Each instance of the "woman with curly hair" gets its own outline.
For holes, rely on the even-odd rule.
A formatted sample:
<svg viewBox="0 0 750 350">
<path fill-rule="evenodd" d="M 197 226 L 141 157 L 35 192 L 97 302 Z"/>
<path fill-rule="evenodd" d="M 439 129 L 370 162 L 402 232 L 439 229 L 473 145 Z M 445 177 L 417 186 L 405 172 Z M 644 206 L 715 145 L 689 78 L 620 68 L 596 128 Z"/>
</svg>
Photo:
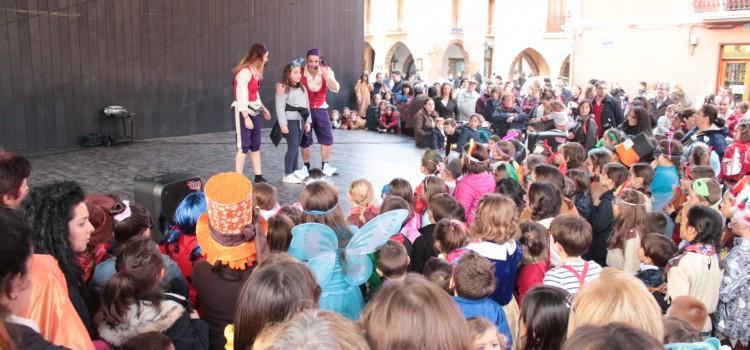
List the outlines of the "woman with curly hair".
<svg viewBox="0 0 750 350">
<path fill-rule="evenodd" d="M 36 254 L 47 254 L 53 257 L 64 274 L 68 289 L 69 296 L 82 320 L 87 324 L 90 318 L 84 298 L 86 293 L 82 280 L 80 266 L 76 263 L 75 255 L 84 251 L 93 231 L 93 227 L 88 220 L 89 214 L 84 201 L 84 193 L 80 186 L 74 182 L 66 181 L 48 185 L 32 190 L 27 201 L 23 205 L 26 220 L 33 229 L 34 248 Z"/>
<path fill-rule="evenodd" d="M 75 348 L 81 348 L 80 339 L 85 338 L 87 347 L 92 345 L 88 337 L 81 337 L 81 333 L 86 334 L 85 329 L 92 329 L 89 308 L 92 304 L 82 278 L 83 271 L 76 261 L 76 255 L 85 251 L 94 228 L 89 221 L 89 213 L 84 201 L 84 192 L 77 183 L 70 181 L 49 184 L 32 190 L 23 205 L 25 220 L 32 227 L 34 252 L 29 274 L 32 281 L 31 301 L 25 317 L 31 318 L 39 323 L 41 332 L 47 340 Z"/>
</svg>

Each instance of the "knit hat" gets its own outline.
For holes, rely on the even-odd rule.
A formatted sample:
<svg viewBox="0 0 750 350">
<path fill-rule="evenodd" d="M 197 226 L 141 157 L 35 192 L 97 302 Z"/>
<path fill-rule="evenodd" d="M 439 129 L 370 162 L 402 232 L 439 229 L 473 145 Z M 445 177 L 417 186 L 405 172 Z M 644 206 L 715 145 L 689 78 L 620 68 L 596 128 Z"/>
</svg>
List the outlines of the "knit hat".
<svg viewBox="0 0 750 350">
<path fill-rule="evenodd" d="M 124 210 L 125 206 L 119 199 L 111 195 L 99 193 L 91 193 L 85 196 L 84 202 L 87 207 L 89 214 L 89 220 L 95 231 L 91 234 L 91 238 L 89 242 L 89 246 L 96 246 L 109 240 L 114 238 L 113 226 L 114 224 L 114 216 L 120 213 Z"/>
<path fill-rule="evenodd" d="M 196 226 L 196 234 L 198 242 L 202 249 L 202 254 L 211 265 L 226 265 L 233 269 L 243 269 L 252 266 L 268 252 L 268 247 L 265 235 L 267 224 L 262 219 L 253 204 L 252 185 L 249 179 L 241 174 L 233 172 L 215 174 L 205 184 L 205 191 L 207 206 L 207 212 L 201 215 Z"/>
<path fill-rule="evenodd" d="M 569 119 L 567 115 L 563 112 L 551 112 L 549 115 L 550 119 L 552 119 L 555 125 L 563 125 L 567 127 L 569 124 Z"/>
</svg>

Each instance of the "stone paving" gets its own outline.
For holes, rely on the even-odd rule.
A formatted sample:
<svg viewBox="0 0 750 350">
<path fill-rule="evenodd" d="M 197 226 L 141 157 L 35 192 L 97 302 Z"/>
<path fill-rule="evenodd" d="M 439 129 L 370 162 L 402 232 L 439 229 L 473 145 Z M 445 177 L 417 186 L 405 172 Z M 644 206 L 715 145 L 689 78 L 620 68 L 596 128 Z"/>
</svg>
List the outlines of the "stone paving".
<svg viewBox="0 0 750 350">
<path fill-rule="evenodd" d="M 31 187 L 62 180 L 74 180 L 81 184 L 87 192 L 95 191 L 115 194 L 124 199 L 132 199 L 134 178 L 138 176 L 149 177 L 167 173 L 184 172 L 197 175 L 205 181 L 214 173 L 233 170 L 235 153 L 234 132 L 215 133 L 138 141 L 134 143 L 106 147 L 58 149 L 24 154 L 30 159 L 33 168 L 30 183 Z M 350 208 L 345 196 L 349 185 L 354 179 L 365 178 L 371 181 L 377 193 L 388 182 L 395 177 L 402 177 L 416 186 L 421 179 L 419 160 L 423 151 L 415 147 L 412 139 L 404 136 L 380 134 L 368 131 L 354 131 L 334 130 L 335 143 L 332 149 L 331 164 L 337 168 L 339 174 L 329 179 L 339 189 L 341 204 L 345 209 Z M 267 135 L 271 130 L 265 130 L 261 149 L 264 177 L 277 188 L 279 201 L 284 205 L 296 201 L 303 185 L 283 183 L 283 156 L 287 146 L 283 141 L 276 149 Z M 321 167 L 319 147 L 316 143 L 313 147 L 312 167 Z M 244 173 L 252 175 L 252 169 L 248 158 Z"/>
</svg>

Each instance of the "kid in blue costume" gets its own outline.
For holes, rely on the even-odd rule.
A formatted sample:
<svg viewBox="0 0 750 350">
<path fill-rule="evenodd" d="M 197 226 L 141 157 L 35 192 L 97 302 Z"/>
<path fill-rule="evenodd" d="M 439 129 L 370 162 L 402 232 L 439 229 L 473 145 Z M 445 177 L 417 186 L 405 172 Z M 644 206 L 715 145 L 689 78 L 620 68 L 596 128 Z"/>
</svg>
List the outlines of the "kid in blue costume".
<svg viewBox="0 0 750 350">
<path fill-rule="evenodd" d="M 347 225 L 338 203 L 338 196 L 335 189 L 328 182 L 316 181 L 306 186 L 299 198 L 304 209 L 303 219 L 306 223 L 295 227 L 292 231 L 293 238 L 288 252 L 308 265 L 314 273 L 322 291 L 320 302 L 321 309 L 333 311 L 354 320 L 358 319 L 364 304 L 363 296 L 359 286 L 367 281 L 373 270 L 372 262 L 368 255 L 384 244 L 390 237 L 398 232 L 408 215 L 408 210 L 395 210 L 379 215 L 359 229 L 355 226 Z"/>
</svg>

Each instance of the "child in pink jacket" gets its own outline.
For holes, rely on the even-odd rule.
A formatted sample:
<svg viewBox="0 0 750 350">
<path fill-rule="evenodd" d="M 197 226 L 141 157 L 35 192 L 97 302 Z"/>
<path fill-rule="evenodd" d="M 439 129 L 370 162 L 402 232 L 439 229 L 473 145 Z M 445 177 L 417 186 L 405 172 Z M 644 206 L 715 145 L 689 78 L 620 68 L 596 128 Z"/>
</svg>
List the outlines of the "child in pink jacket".
<svg viewBox="0 0 750 350">
<path fill-rule="evenodd" d="M 462 156 L 462 170 L 464 175 L 457 180 L 454 193 L 454 197 L 463 205 L 467 220 L 467 224 L 471 225 L 474 219 L 476 210 L 481 197 L 486 194 L 494 192 L 495 183 L 494 176 L 489 172 L 490 166 L 489 153 L 486 147 L 480 144 L 471 142 L 464 147 L 466 151 Z"/>
</svg>

